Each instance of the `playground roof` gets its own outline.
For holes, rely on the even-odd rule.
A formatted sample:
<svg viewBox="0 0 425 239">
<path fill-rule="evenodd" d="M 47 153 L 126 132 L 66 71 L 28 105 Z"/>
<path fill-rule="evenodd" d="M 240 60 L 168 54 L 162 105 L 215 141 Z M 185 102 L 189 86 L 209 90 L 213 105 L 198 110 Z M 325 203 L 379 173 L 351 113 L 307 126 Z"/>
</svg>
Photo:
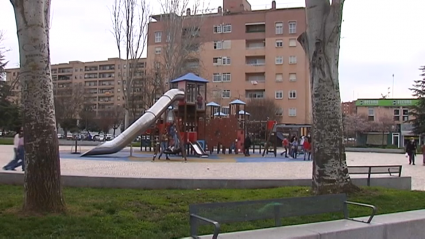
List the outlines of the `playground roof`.
<svg viewBox="0 0 425 239">
<path fill-rule="evenodd" d="M 218 112 L 213 115 L 215 116 L 226 116 L 229 115 L 222 112 Z"/>
<path fill-rule="evenodd" d="M 198 76 L 193 73 L 188 73 L 184 75 L 171 81 L 171 83 L 174 83 L 184 81 L 196 82 L 201 83 L 208 83 L 209 81 L 203 78 Z"/>
<path fill-rule="evenodd" d="M 235 100 L 231 102 L 230 103 L 231 106 L 233 104 L 246 105 L 246 103 L 238 99 L 236 100 Z"/>
<path fill-rule="evenodd" d="M 240 115 L 245 115 L 243 114 L 247 115 L 249 115 L 251 114 L 243 110 L 241 110 L 237 113 Z"/>
<path fill-rule="evenodd" d="M 205 105 L 207 106 L 215 107 L 219 107 L 221 106 L 217 103 L 213 102 L 210 102 Z"/>
</svg>

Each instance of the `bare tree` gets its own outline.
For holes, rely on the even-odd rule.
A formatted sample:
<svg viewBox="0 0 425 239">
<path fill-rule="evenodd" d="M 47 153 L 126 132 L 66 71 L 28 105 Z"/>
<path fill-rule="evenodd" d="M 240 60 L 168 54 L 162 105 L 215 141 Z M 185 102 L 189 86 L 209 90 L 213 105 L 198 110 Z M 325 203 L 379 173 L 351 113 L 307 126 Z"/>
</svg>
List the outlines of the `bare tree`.
<svg viewBox="0 0 425 239">
<path fill-rule="evenodd" d="M 271 120 L 275 120 L 279 121 L 282 117 L 282 112 L 280 112 L 280 108 L 279 107 L 276 103 L 274 99 L 270 98 L 265 98 L 261 99 L 251 99 L 247 102 L 245 109 L 250 115 L 250 120 L 261 121 Z"/>
<path fill-rule="evenodd" d="M 133 89 L 135 78 L 143 78 L 144 74 L 145 63 L 141 61 L 142 55 L 145 49 L 147 42 L 147 30 L 150 12 L 147 0 L 115 0 L 112 11 L 113 34 L 115 38 L 119 58 L 124 59 L 125 63 L 120 69 L 120 76 L 122 83 L 122 89 L 125 105 L 124 104 L 125 114 L 125 128 L 129 127 L 129 120 L 131 108 L 134 109 L 135 93 Z M 139 93 L 143 99 L 144 94 Z M 131 117 L 135 118 L 134 113 Z"/>
<path fill-rule="evenodd" d="M 8 50 L 3 46 L 2 47 L 2 43 L 4 39 L 4 35 L 3 31 L 0 31 L 0 81 L 5 81 L 6 79 L 6 75 L 5 68 L 8 63 L 5 58 L 5 54 Z"/>
<path fill-rule="evenodd" d="M 385 136 L 386 134 L 390 134 L 392 131 L 393 133 L 396 128 L 396 123 L 392 117 L 388 115 L 383 115 L 372 125 L 373 129 L 374 129 L 382 134 L 382 140 L 381 144 L 385 147 L 387 145 L 387 141 L 385 140 Z"/>
<path fill-rule="evenodd" d="M 125 113 L 123 108 L 120 106 L 117 105 L 113 106 L 109 114 L 109 116 L 112 120 L 111 119 L 112 124 L 113 134 L 115 137 L 116 129 L 117 129 L 123 124 L 124 116 Z"/>
<path fill-rule="evenodd" d="M 345 152 L 341 106 L 338 68 L 341 28 L 343 8 L 344 0 L 333 0 L 331 4 L 329 0 L 305 0 L 306 8 L 306 14 L 307 30 L 299 36 L 298 40 L 304 49 L 308 58 L 310 68 L 312 104 L 312 134 L 313 179 L 312 188 L 314 193 L 318 194 L 344 192 L 348 192 L 351 190 L 359 190 L 352 183 L 348 172 Z"/>
<path fill-rule="evenodd" d="M 201 32 L 201 28 L 205 18 L 203 14 L 206 8 L 200 0 L 195 0 L 195 2 L 188 0 L 160 0 L 162 14 L 153 17 L 162 26 L 163 32 L 159 33 L 161 42 L 166 42 L 162 45 L 161 52 L 155 59 L 153 68 L 158 79 L 162 79 L 163 82 L 156 82 L 163 94 L 169 87 L 169 81 L 190 72 L 197 74 L 201 74 L 202 64 L 200 57 L 200 48 L 207 37 L 206 32 Z M 193 2 L 192 6 L 189 2 Z"/>
<path fill-rule="evenodd" d="M 84 98 L 85 94 L 83 84 L 72 84 L 68 87 L 59 89 L 56 90 L 56 94 L 54 98 L 54 102 L 56 114 L 56 121 L 61 127 L 64 131 L 65 135 L 66 135 L 68 131 L 77 128 L 77 120 L 82 109 L 84 105 Z"/>
<path fill-rule="evenodd" d="M 18 34 L 20 57 L 20 79 L 22 87 L 22 98 L 24 109 L 25 162 L 26 166 L 24 180 L 24 210 L 28 212 L 36 212 L 40 213 L 51 212 L 65 212 L 65 204 L 62 193 L 58 140 L 57 136 L 53 92 L 53 85 L 51 75 L 49 41 L 50 8 L 51 0 L 43 0 L 36 1 L 28 0 L 10 0 L 14 9 Z"/>
<path fill-rule="evenodd" d="M 371 125 L 367 118 L 368 117 L 364 114 L 350 114 L 352 115 L 348 115 L 344 116 L 344 129 L 345 137 L 352 137 L 356 138 L 357 134 L 366 132 L 370 129 Z"/>
</svg>

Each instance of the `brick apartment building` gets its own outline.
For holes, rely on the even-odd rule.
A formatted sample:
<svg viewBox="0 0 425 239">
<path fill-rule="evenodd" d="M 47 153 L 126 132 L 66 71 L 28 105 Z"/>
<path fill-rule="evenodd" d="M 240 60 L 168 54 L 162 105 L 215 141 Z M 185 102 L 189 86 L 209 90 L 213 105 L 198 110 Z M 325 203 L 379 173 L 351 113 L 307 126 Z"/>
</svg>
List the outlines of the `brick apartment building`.
<svg viewBox="0 0 425 239">
<path fill-rule="evenodd" d="M 192 67 L 197 68 L 200 76 L 210 81 L 208 85 L 209 99 L 222 105 L 224 114 L 229 102 L 235 99 L 247 100 L 251 99 L 272 98 L 278 106 L 275 114 L 282 115 L 282 123 L 301 124 L 311 124 L 310 88 L 309 84 L 308 61 L 301 46 L 297 41 L 297 37 L 306 29 L 305 8 L 290 8 L 280 9 L 276 8 L 276 2 L 272 1 L 272 9 L 252 10 L 250 3 L 246 0 L 223 0 L 223 7 L 219 7 L 216 12 L 200 15 L 193 14 L 189 8 L 183 18 L 190 19 L 197 18 L 203 24 L 199 26 L 199 34 L 204 39 L 197 50 L 199 57 L 198 62 L 188 62 Z M 156 20 L 149 24 L 148 30 L 149 34 L 147 51 L 148 67 L 154 67 L 155 62 L 160 62 L 165 49 L 169 41 L 166 36 L 166 21 L 162 21 L 166 14 L 151 16 Z"/>
<path fill-rule="evenodd" d="M 356 114 L 356 101 L 350 101 L 346 102 L 342 102 L 341 104 L 342 112 L 343 115 L 349 115 Z"/>
<path fill-rule="evenodd" d="M 84 104 L 96 112 L 96 116 L 102 116 L 115 105 L 124 105 L 121 83 L 122 84 L 120 75 L 122 67 L 126 67 L 125 61 L 118 58 L 109 58 L 108 60 L 102 61 L 85 62 L 77 61 L 71 61 L 68 63 L 63 63 L 51 65 L 51 69 L 55 95 L 63 95 L 70 94 L 69 91 L 76 85 L 82 85 L 84 90 Z M 15 102 L 19 100 L 21 89 L 19 84 L 13 83 L 19 73 L 19 68 L 6 69 L 6 81 L 13 85 L 12 91 Z M 134 85 L 136 92 L 138 86 L 137 82 L 143 80 L 143 77 L 146 65 L 146 59 L 140 59 L 138 67 L 141 73 L 139 78 L 134 78 Z M 141 88 L 139 91 L 142 92 Z"/>
</svg>

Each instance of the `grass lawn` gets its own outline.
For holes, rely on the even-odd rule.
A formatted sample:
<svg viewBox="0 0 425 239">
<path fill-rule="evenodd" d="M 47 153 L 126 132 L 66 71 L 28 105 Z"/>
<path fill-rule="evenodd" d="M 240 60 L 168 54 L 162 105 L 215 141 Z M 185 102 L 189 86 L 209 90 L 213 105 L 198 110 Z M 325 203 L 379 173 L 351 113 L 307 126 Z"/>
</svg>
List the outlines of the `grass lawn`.
<svg viewBox="0 0 425 239">
<path fill-rule="evenodd" d="M 162 239 L 179 238 L 189 236 L 188 205 L 194 203 L 218 201 L 230 201 L 264 199 L 269 199 L 285 197 L 296 197 L 310 195 L 309 189 L 304 187 L 290 187 L 269 189 L 247 190 L 139 190 L 109 189 L 67 188 L 63 191 L 68 208 L 67 215 L 51 215 L 40 217 L 32 217 L 24 216 L 19 212 L 22 205 L 23 197 L 21 186 L 8 186 L 0 185 L 0 223 L 1 227 L 0 238 L 131 238 Z M 361 193 L 350 196 L 350 200 L 372 204 L 378 207 L 379 214 L 425 208 L 425 192 L 419 191 L 402 191 L 378 188 L 367 188 Z M 260 221 L 223 225 L 222 232 L 252 229 L 273 226 L 273 220 Z M 326 215 L 290 218 L 283 221 L 284 225 L 297 224 L 338 219 L 343 215 Z M 360 216 L 367 215 L 369 210 L 351 208 L 351 216 Z M 213 231 L 210 226 L 201 227 L 201 234 L 209 234 Z"/>
<path fill-rule="evenodd" d="M 0 145 L 13 145 L 13 138 L 0 138 Z"/>
</svg>

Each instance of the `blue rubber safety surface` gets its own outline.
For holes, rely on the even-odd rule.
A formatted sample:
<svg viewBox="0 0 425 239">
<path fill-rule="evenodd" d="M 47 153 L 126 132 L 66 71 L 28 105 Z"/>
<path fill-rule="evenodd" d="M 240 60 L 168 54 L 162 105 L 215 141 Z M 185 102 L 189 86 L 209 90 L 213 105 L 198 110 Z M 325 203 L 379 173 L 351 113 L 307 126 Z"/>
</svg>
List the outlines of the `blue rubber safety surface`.
<svg viewBox="0 0 425 239">
<path fill-rule="evenodd" d="M 91 160 L 113 161 L 137 161 L 137 157 L 138 158 L 152 158 L 153 156 L 153 152 L 133 152 L 133 158 L 136 158 L 136 160 L 134 160 L 130 159 L 130 151 L 128 150 L 123 150 L 121 151 L 113 154 L 105 155 L 93 155 L 81 157 L 81 154 L 61 153 L 60 154 L 60 158 L 63 159 L 70 159 Z M 219 156 L 215 155 L 209 155 L 208 159 L 221 159 Z M 181 156 L 171 155 L 168 156 L 171 158 L 177 158 L 175 159 L 181 158 Z M 201 157 L 195 156 L 188 156 L 188 158 L 199 158 Z M 160 158 L 165 159 L 165 154 Z"/>
</svg>

